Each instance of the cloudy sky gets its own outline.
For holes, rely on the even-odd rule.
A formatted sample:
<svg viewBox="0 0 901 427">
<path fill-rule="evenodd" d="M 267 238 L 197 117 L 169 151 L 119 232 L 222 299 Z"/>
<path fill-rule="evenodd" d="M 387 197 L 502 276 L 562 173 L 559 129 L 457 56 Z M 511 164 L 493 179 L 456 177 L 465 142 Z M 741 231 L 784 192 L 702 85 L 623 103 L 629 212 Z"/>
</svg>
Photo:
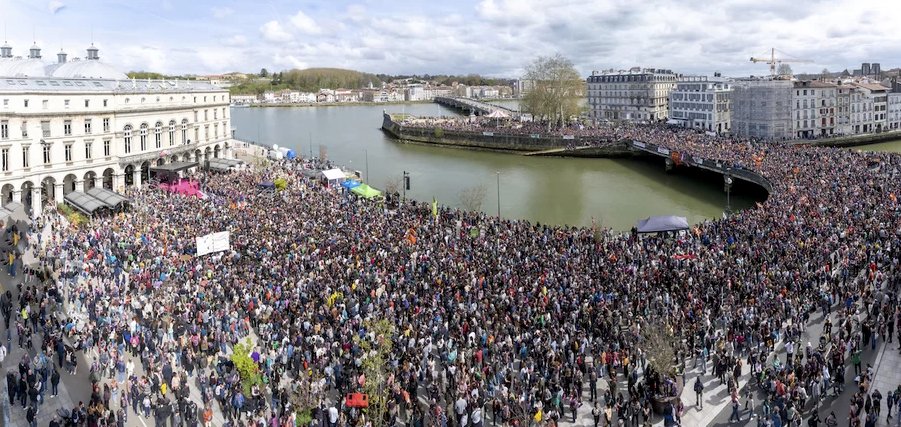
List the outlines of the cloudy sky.
<svg viewBox="0 0 901 427">
<path fill-rule="evenodd" d="M 851 69 L 863 62 L 881 62 L 884 69 L 901 65 L 901 33 L 898 29 L 901 0 L 689 0 L 669 1 L 593 0 L 389 0 L 241 0 L 0 0 L 0 22 L 16 55 L 25 55 L 33 40 L 41 46 L 47 59 L 63 48 L 72 56 L 82 56 L 92 37 L 104 60 L 124 70 L 144 70 L 175 74 L 271 70 L 329 66 L 379 73 L 476 73 L 493 76 L 515 77 L 534 56 L 560 53 L 573 60 L 580 72 L 635 66 L 669 68 L 682 73 L 711 73 L 717 70 L 732 76 L 768 73 L 766 64 L 750 64 L 749 57 L 766 55 L 773 46 L 790 58 L 814 60 L 808 64 L 793 64 L 794 72 Z"/>
</svg>

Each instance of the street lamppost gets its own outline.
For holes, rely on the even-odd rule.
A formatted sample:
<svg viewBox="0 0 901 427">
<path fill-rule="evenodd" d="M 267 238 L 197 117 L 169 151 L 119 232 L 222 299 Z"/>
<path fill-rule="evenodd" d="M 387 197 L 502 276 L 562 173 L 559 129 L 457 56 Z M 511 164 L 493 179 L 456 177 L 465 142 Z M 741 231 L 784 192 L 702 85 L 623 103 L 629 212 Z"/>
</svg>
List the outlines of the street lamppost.
<svg viewBox="0 0 901 427">
<path fill-rule="evenodd" d="M 497 215 L 499 219 L 501 215 L 500 212 L 500 191 L 499 182 L 500 172 L 496 170 L 497 192 Z"/>
<path fill-rule="evenodd" d="M 366 177 L 366 181 L 369 182 L 370 178 L 369 174 L 368 159 L 368 149 L 364 149 L 365 157 Z"/>
<path fill-rule="evenodd" d="M 406 191 L 410 189 L 410 176 L 409 172 L 405 171 L 403 171 L 403 201 L 405 201 L 406 193 Z"/>
<path fill-rule="evenodd" d="M 724 188 L 726 192 L 727 196 L 727 203 L 725 213 L 726 218 L 731 215 L 731 189 L 733 182 L 731 175 L 731 169 L 727 169 L 724 178 Z"/>
</svg>

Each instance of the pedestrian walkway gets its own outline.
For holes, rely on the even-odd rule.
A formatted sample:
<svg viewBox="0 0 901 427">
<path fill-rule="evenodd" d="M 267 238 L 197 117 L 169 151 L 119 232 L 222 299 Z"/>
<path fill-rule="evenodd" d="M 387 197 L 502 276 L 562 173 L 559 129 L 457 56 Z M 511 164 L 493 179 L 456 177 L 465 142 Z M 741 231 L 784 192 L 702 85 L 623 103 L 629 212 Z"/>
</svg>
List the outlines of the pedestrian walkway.
<svg viewBox="0 0 901 427">
<path fill-rule="evenodd" d="M 896 389 L 901 383 L 901 351 L 899 351 L 899 343 L 885 343 L 882 347 L 881 351 L 874 366 L 875 372 L 872 390 L 879 390 L 884 397 L 883 404 L 885 404 L 887 393 Z M 897 426 L 901 417 L 897 412 L 897 408 L 892 410 L 893 418 L 889 421 L 884 410 L 876 425 L 880 427 Z"/>
</svg>

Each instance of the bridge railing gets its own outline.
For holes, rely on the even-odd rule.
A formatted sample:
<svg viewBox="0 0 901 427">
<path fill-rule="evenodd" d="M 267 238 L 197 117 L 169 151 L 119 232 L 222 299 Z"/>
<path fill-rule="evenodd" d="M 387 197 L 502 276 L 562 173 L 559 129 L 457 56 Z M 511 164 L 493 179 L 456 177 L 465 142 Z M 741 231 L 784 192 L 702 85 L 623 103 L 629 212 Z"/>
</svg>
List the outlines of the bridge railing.
<svg viewBox="0 0 901 427">
<path fill-rule="evenodd" d="M 716 159 L 705 159 L 691 155 L 690 153 L 670 149 L 657 144 L 634 140 L 631 144 L 633 148 L 654 154 L 663 157 L 672 158 L 674 153 L 678 154 L 680 163 L 692 166 L 700 167 L 723 174 L 728 174 L 734 177 L 759 185 L 765 189 L 768 193 L 772 193 L 772 185 L 770 181 L 755 171 L 736 165 Z"/>
</svg>

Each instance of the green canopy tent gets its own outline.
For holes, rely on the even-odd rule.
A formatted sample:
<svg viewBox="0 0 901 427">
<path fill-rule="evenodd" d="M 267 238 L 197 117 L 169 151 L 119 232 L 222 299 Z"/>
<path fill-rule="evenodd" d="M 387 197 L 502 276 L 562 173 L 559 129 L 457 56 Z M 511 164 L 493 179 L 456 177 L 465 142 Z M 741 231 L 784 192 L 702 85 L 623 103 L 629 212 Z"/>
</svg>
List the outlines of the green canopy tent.
<svg viewBox="0 0 901 427">
<path fill-rule="evenodd" d="M 351 189 L 351 193 L 352 192 L 360 196 L 365 198 L 370 199 L 383 196 L 382 192 L 369 186 L 369 185 L 364 183 Z"/>
</svg>

